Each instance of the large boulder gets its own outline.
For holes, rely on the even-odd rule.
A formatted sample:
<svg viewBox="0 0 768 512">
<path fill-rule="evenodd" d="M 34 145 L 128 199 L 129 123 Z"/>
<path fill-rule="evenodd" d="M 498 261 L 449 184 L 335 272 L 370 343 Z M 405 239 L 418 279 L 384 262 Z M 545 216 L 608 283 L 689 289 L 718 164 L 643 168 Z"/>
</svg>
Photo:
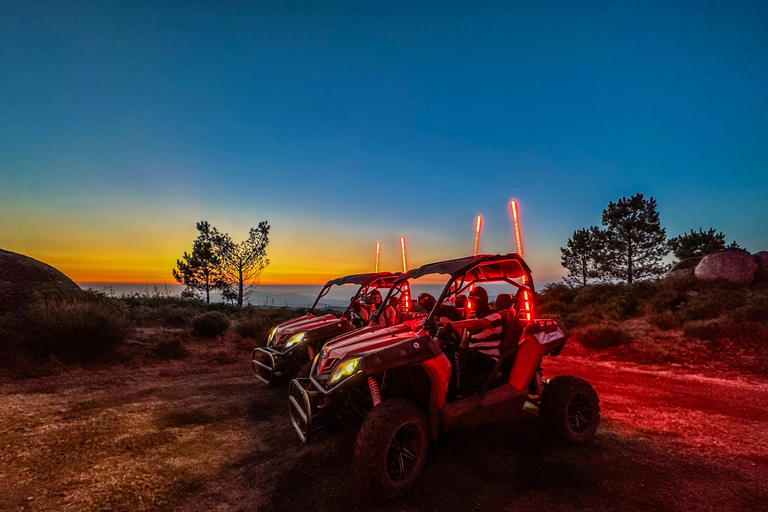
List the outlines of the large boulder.
<svg viewBox="0 0 768 512">
<path fill-rule="evenodd" d="M 749 284 L 753 282 L 758 266 L 755 260 L 749 252 L 741 249 L 732 248 L 728 248 L 710 254 L 703 257 L 701 261 L 695 268 L 694 274 L 697 279 L 708 281 L 720 279 L 739 284 Z"/>
<path fill-rule="evenodd" d="M 84 293 L 77 284 L 61 272 L 47 264 L 24 255 L 0 249 L 0 312 L 20 306 L 49 299 L 62 300 L 68 300 L 82 298 Z"/>
<path fill-rule="evenodd" d="M 752 255 L 754 259 L 757 264 L 757 269 L 755 279 L 758 282 L 768 282 L 768 251 L 761 251 Z"/>
<path fill-rule="evenodd" d="M 684 259 L 674 265 L 664 277 L 668 279 L 682 279 L 693 278 L 695 268 L 702 259 L 703 257 L 698 256 Z"/>
</svg>

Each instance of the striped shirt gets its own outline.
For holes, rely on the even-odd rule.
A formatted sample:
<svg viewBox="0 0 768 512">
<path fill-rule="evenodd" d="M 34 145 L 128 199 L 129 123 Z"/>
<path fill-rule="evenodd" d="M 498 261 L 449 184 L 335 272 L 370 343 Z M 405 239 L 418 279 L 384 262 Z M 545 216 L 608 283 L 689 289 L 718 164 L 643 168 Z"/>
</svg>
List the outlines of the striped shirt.
<svg viewBox="0 0 768 512">
<path fill-rule="evenodd" d="M 502 316 L 498 313 L 491 313 L 482 319 L 491 321 L 491 326 L 472 333 L 468 345 L 469 349 L 475 350 L 481 353 L 489 356 L 497 360 L 500 356 L 500 350 L 503 340 L 503 321 Z"/>
</svg>

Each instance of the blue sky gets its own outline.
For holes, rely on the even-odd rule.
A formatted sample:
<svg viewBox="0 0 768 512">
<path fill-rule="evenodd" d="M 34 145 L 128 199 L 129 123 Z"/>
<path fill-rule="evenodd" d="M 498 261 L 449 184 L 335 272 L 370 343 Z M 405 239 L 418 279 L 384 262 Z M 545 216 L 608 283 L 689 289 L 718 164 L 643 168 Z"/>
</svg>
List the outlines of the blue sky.
<svg viewBox="0 0 768 512">
<path fill-rule="evenodd" d="M 639 192 L 657 199 L 663 225 L 671 237 L 691 229 L 714 227 L 752 251 L 768 249 L 768 26 L 768 5 L 763 2 L 480 2 L 468 3 L 172 2 L 5 2 L 0 5 L 0 247 L 37 257 L 82 280 L 168 280 L 176 257 L 191 246 L 195 222 L 203 218 L 240 239 L 263 218 L 272 223 L 271 265 L 264 275 L 265 282 L 319 281 L 325 275 L 366 270 L 377 239 L 389 250 L 385 265 L 397 267 L 397 237 L 406 235 L 412 265 L 470 253 L 475 214 L 485 215 L 481 252 L 505 252 L 512 249 L 507 203 L 513 197 L 520 201 L 527 257 L 536 275 L 551 281 L 560 274 L 559 251 L 574 230 L 598 223 L 607 202 Z"/>
</svg>

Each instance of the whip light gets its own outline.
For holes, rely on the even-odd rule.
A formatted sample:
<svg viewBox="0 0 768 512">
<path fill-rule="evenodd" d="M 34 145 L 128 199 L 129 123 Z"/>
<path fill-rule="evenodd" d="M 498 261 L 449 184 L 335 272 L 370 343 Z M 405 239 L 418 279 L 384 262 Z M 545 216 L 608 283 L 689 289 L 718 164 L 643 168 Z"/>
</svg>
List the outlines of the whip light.
<svg viewBox="0 0 768 512">
<path fill-rule="evenodd" d="M 406 256 L 405 243 L 405 239 L 406 238 L 402 237 L 400 239 L 402 258 L 403 272 L 407 272 Z"/>
<path fill-rule="evenodd" d="M 482 215 L 478 215 L 476 221 L 476 230 L 475 235 L 473 255 L 476 256 L 478 255 L 481 228 L 482 224 Z"/>
<path fill-rule="evenodd" d="M 376 242 L 376 246 L 375 265 L 375 273 L 379 273 L 379 266 L 380 246 L 380 242 Z"/>
</svg>

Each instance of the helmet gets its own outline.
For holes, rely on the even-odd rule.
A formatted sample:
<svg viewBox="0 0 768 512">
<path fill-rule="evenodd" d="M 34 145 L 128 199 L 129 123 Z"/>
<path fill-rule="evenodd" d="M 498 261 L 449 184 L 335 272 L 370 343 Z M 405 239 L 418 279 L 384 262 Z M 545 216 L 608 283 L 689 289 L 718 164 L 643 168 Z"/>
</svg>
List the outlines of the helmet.
<svg viewBox="0 0 768 512">
<path fill-rule="evenodd" d="M 426 309 L 430 310 L 435 306 L 436 300 L 431 294 L 427 293 L 422 293 L 418 296 L 417 300 L 420 306 L 424 307 Z"/>
<path fill-rule="evenodd" d="M 487 305 L 488 303 L 488 296 L 486 290 L 479 286 L 473 288 L 469 294 L 469 298 L 473 303 L 473 305 L 477 304 L 478 305 L 482 305 L 480 304 Z"/>
</svg>

